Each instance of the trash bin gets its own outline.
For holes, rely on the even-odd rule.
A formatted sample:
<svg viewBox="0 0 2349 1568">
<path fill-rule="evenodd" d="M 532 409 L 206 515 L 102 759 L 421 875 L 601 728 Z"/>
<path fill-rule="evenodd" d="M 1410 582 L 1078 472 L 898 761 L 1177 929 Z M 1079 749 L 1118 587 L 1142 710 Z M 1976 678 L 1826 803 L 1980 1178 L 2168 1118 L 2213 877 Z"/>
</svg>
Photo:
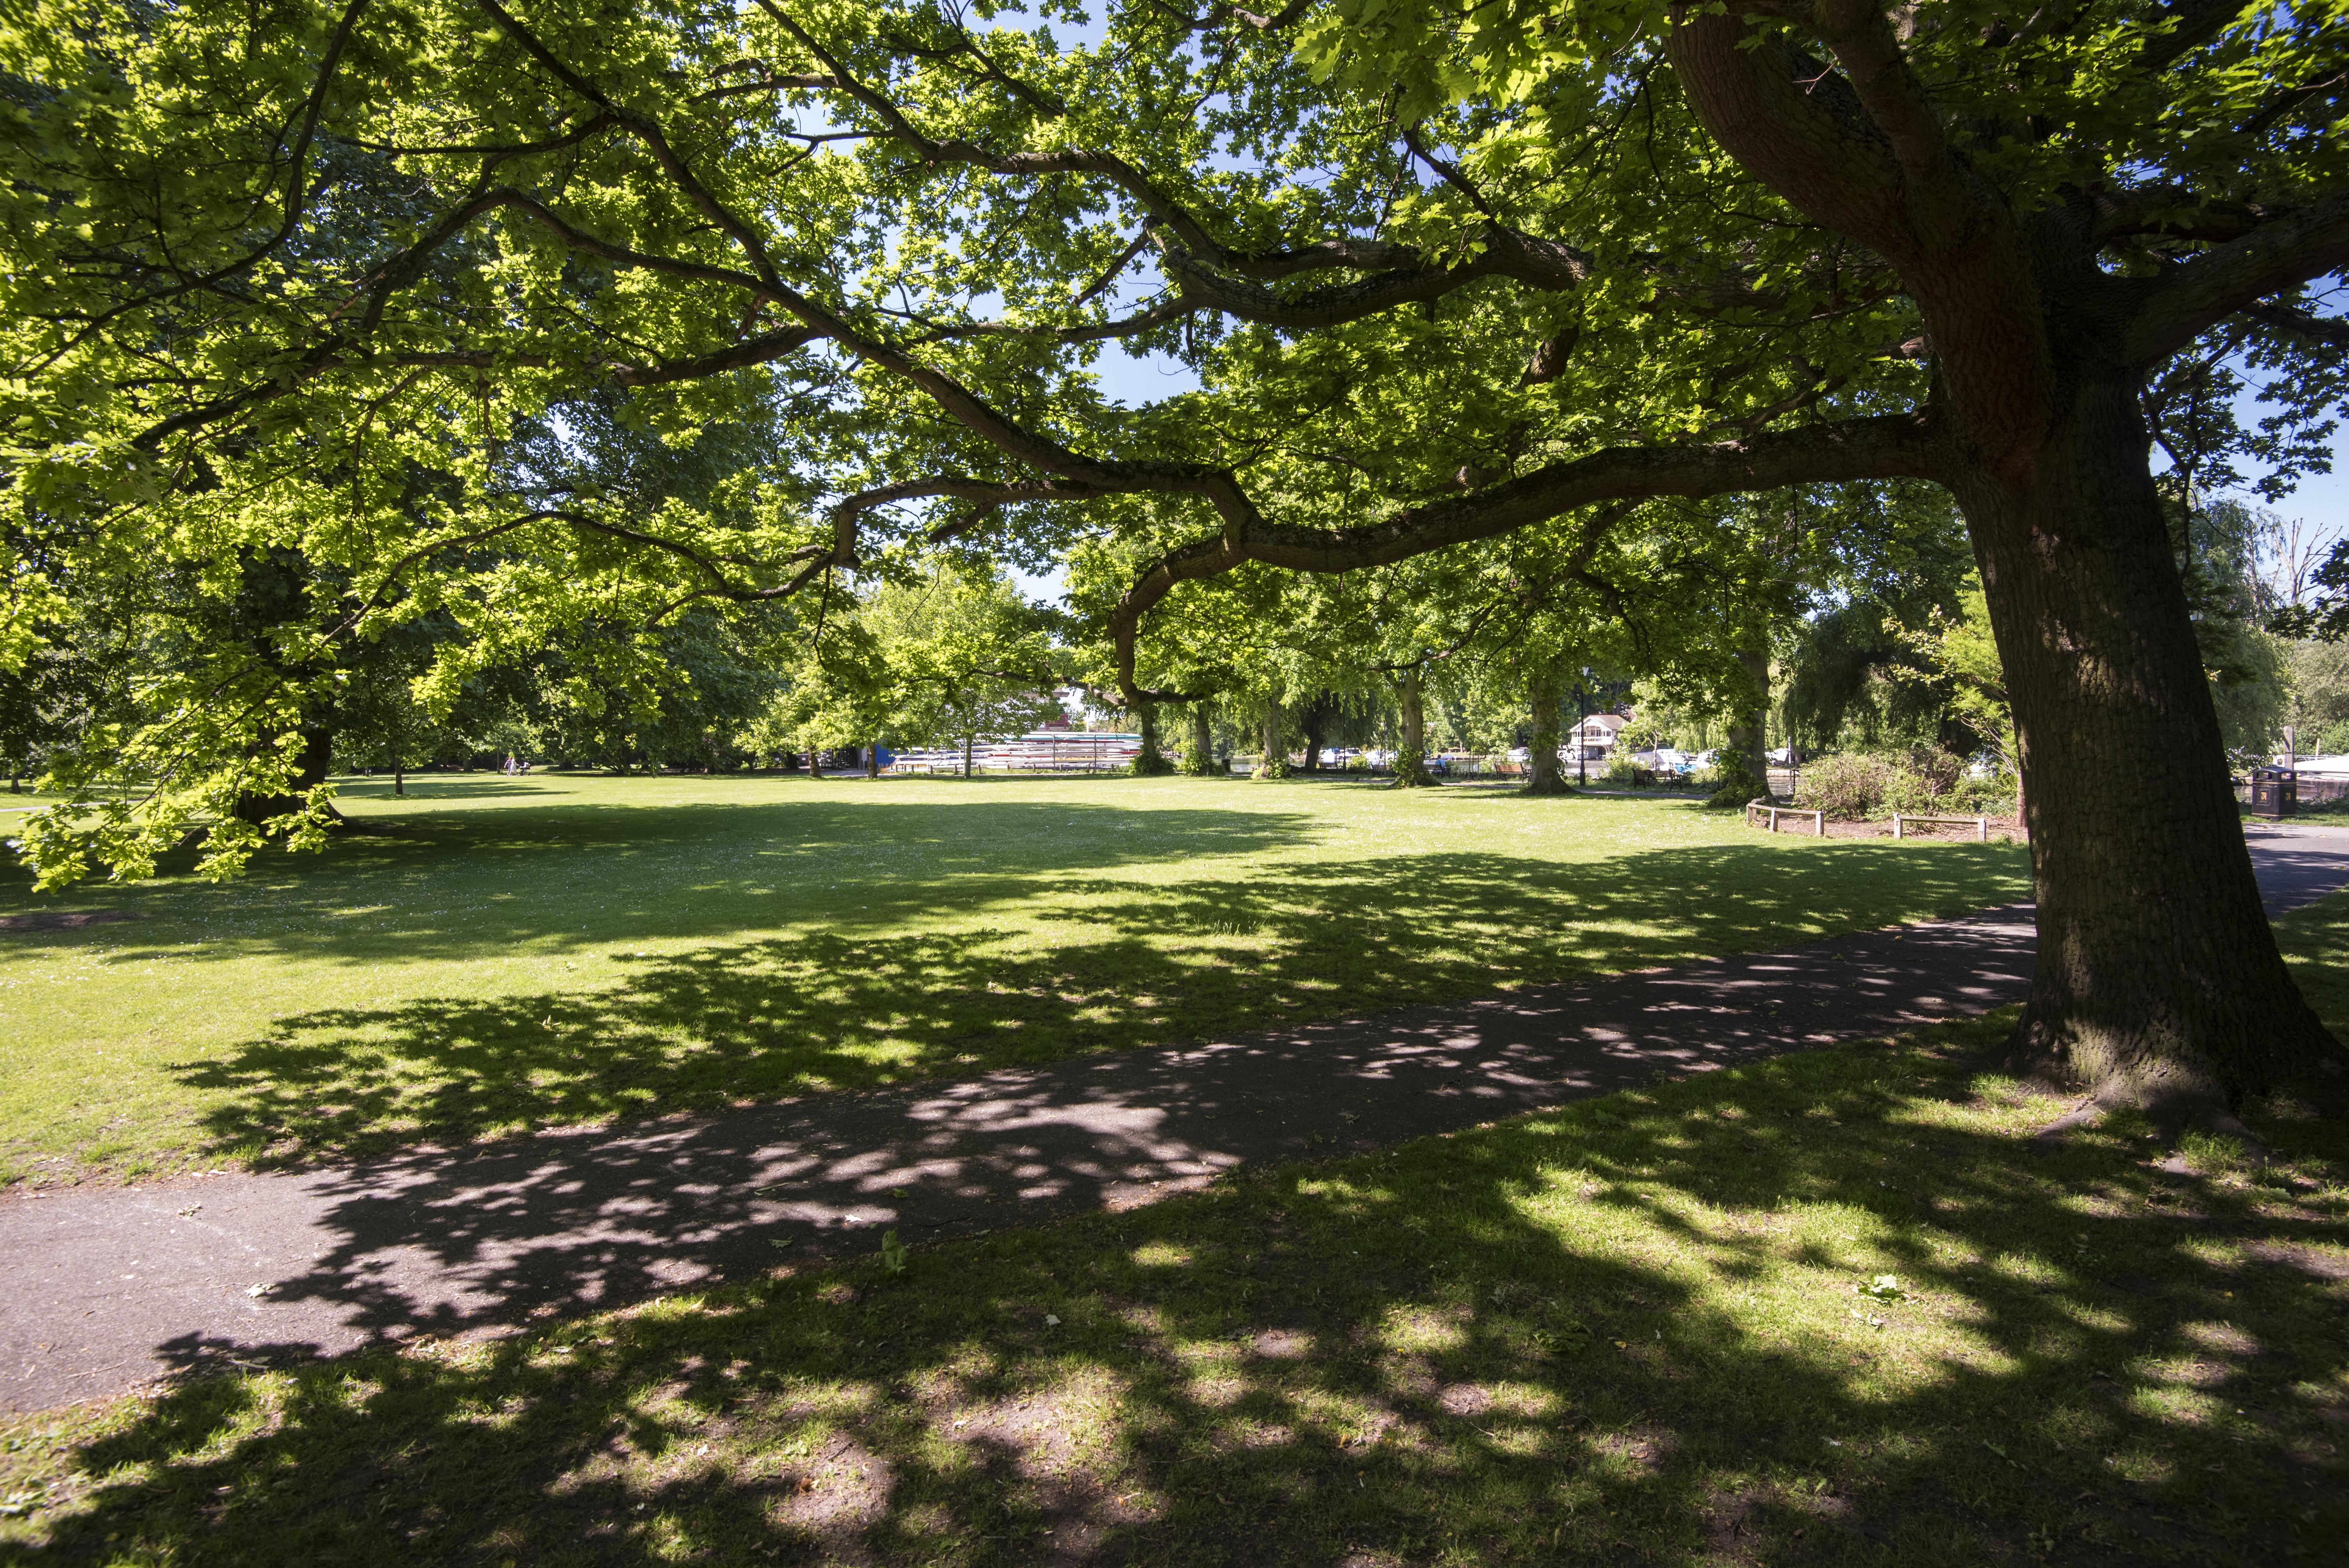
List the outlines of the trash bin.
<svg viewBox="0 0 2349 1568">
<path fill-rule="evenodd" d="M 2276 768 L 2254 769 L 2251 774 L 2250 810 L 2254 815 L 2278 820 L 2292 815 L 2297 804 L 2296 774 L 2293 769 Z"/>
</svg>

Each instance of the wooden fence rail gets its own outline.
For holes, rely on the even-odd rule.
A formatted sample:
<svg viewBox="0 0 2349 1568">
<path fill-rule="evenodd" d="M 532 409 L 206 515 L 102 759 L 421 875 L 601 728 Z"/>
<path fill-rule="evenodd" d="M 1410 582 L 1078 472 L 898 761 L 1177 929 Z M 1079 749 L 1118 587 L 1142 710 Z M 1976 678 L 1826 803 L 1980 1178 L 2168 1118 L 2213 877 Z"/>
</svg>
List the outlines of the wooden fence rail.
<svg viewBox="0 0 2349 1568">
<path fill-rule="evenodd" d="M 1973 825 L 1978 841 L 1987 841 L 1987 818 L 1981 816 L 1937 816 L 1916 814 L 1904 814 L 1897 811 L 1892 814 L 1893 834 L 1896 840 L 1904 838 L 1904 826 L 1917 824 L 1933 824 L 1960 826 Z"/>
<path fill-rule="evenodd" d="M 1778 806 L 1763 798 L 1757 797 L 1746 804 L 1745 818 L 1748 827 L 1755 824 L 1757 812 L 1766 812 L 1767 831 L 1777 832 L 1780 817 L 1811 820 L 1815 836 L 1824 838 L 1824 810 L 1798 810 Z"/>
</svg>

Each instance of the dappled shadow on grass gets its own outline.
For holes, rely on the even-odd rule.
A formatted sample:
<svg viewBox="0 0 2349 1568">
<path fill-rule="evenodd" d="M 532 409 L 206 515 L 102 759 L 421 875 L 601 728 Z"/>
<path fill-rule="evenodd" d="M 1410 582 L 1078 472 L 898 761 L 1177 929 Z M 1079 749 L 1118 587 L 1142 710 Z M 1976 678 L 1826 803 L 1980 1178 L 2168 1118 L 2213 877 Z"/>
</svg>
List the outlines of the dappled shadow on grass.
<svg viewBox="0 0 2349 1568">
<path fill-rule="evenodd" d="M 425 997 L 382 1008 L 324 1007 L 278 1019 L 267 1037 L 174 1070 L 209 1103 L 202 1119 L 213 1153 L 286 1161 L 348 1157 L 409 1142 L 735 1104 L 1050 1061 L 1101 1048 L 1162 1044 L 1490 993 L 1504 981 L 1546 982 L 1778 946 L 1978 906 L 2019 891 L 2018 858 L 2000 846 L 1838 846 L 1833 862 L 1792 860 L 1759 844 L 1633 852 L 1594 869 L 1463 852 L 1303 863 L 1273 879 L 1102 885 L 1059 913 L 1065 943 L 1040 950 L 987 931 L 857 935 L 822 930 L 665 956 L 616 955 L 599 988 L 490 997 Z M 986 897 L 1006 896 L 1007 883 L 981 883 Z"/>
<path fill-rule="evenodd" d="M 109 934 L 109 955 L 122 964 L 165 954 L 206 963 L 279 954 L 353 965 L 511 955 L 518 947 L 552 954 L 626 939 L 722 938 L 744 931 L 834 922 L 870 926 L 922 916 L 943 903 L 969 905 L 1022 898 L 1071 875 L 1161 861 L 1249 854 L 1307 841 L 1322 824 L 1306 813 L 1066 800 L 1002 800 L 969 794 L 796 795 L 780 784 L 772 797 L 712 804 L 553 799 L 547 806 L 480 812 L 403 812 L 399 834 L 339 836 L 319 856 L 265 853 L 245 882 L 222 888 L 191 879 L 195 849 L 166 857 L 160 883 L 81 885 L 45 898 L 31 892 L 29 872 L 11 859 L 0 860 L 0 908 L 136 906 L 150 917 L 133 933 Z"/>
<path fill-rule="evenodd" d="M 872 1264 L 761 1281 L 486 1345 L 368 1354 L 329 1367 L 188 1385 L 117 1419 L 76 1459 L 84 1501 L 41 1526 L 58 1553 L 111 1549 L 191 1561 L 675 1561 L 1243 1563 L 1596 1562 L 2282 1562 L 2349 1532 L 2336 1329 L 2344 1287 L 2341 1130 L 2283 1119 L 2260 1130 L 2331 1185 L 2322 1197 L 2278 1180 L 2165 1174 L 2126 1124 L 2042 1153 L 2025 1137 L 2045 1108 L 1973 1097 L 1963 1061 L 1933 1045 L 1818 1053 L 1632 1093 L 1373 1156 L 1243 1176 L 1202 1195 L 1023 1234 L 917 1250 L 903 1275 Z M 1899 1294 L 1861 1294 L 1888 1272 Z"/>
</svg>

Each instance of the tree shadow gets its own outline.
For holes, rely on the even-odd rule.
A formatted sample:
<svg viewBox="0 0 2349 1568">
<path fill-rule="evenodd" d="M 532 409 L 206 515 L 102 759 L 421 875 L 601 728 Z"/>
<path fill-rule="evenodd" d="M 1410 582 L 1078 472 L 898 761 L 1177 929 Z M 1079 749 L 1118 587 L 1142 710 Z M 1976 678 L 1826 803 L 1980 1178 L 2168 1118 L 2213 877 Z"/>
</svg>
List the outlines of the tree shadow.
<svg viewBox="0 0 2349 1568">
<path fill-rule="evenodd" d="M 1930 1048 L 1829 1051 L 1611 1098 L 1376 1155 L 1233 1179 L 1207 1193 L 1003 1239 L 919 1247 L 903 1275 L 871 1262 L 719 1288 L 650 1310 L 439 1353 L 379 1351 L 280 1379 L 211 1379 L 174 1389 L 81 1453 L 87 1503 L 52 1524 L 50 1554 L 350 1561 L 1344 1563 L 1552 1562 L 2274 1562 L 2343 1539 L 2336 1324 L 2349 1232 L 2337 1208 L 2234 1175 L 2171 1176 L 2123 1126 L 2047 1154 L 1972 1099 L 1961 1065 Z M 2340 1176 L 2340 1130 L 2282 1121 L 2261 1131 Z M 1899 1275 L 1897 1298 L 1860 1293 L 1876 1273 Z"/>
<path fill-rule="evenodd" d="M 1154 1046 L 1492 995 L 1502 979 L 1542 985 L 1791 944 L 1977 906 L 2014 887 L 2014 857 L 2001 846 L 1837 846 L 1834 865 L 1805 864 L 1762 844 L 1632 852 L 1591 870 L 1475 852 L 1304 862 L 1276 879 L 1198 877 L 1159 884 L 1107 883 L 1060 913 L 1065 940 L 1045 948 L 988 930 L 889 931 L 943 890 L 913 879 L 861 892 L 879 929 L 865 934 L 814 929 L 667 954 L 614 954 L 579 986 L 497 996 L 433 995 L 378 1007 L 324 1006 L 275 1020 L 264 1036 L 171 1070 L 202 1097 L 208 1152 L 289 1164 L 362 1157 L 398 1145 L 729 1106 L 1057 1061 L 1105 1049 Z M 1032 898 L 1040 879 L 997 871 L 964 877 L 951 893 L 966 915 Z M 1828 1010 L 1810 1034 L 1848 1037 L 1840 972 L 1825 997 L 1782 982 L 1778 1007 Z M 1262 819 L 1186 827 L 1193 843 L 1249 842 Z"/>
<path fill-rule="evenodd" d="M 35 1358 L 18 1394 L 53 1402 L 133 1380 L 169 1339 L 156 1370 L 270 1349 L 337 1353 L 376 1338 L 499 1331 L 712 1281 L 756 1276 L 778 1261 L 855 1256 L 892 1229 L 916 1244 L 1077 1211 L 1120 1210 L 1240 1166 L 1389 1144 L 1668 1075 L 1727 1067 L 1991 1006 L 2023 994 L 2033 938 L 2026 913 L 2012 911 L 1968 922 L 1855 934 L 1794 951 L 1737 956 L 1357 1017 L 1241 1033 L 1184 1048 L 1105 1052 L 956 1078 L 449 1146 L 424 1146 L 288 1174 L 205 1182 L 196 1210 L 110 1202 L 102 1192 L 54 1193 L 39 1212 L 41 1245 L 73 1276 L 108 1277 L 113 1256 L 145 1257 L 137 1301 L 78 1326 L 75 1354 Z M 664 1006 L 733 1017 L 729 967 L 683 968 L 657 992 Z M 316 1062 L 264 1062 L 233 1107 L 245 1115 Z M 345 1091 L 364 1066 L 322 1046 Z M 272 1288 L 264 1309 L 245 1299 L 255 1270 Z M 15 1321 L 29 1344 L 41 1314 L 28 1307 Z M 1134 948 L 1128 967 L 1154 963 L 1151 949 Z M 1459 872 L 1472 888 L 1486 880 L 1473 863 Z M 449 1091 L 477 1092 L 480 1075 Z"/>
<path fill-rule="evenodd" d="M 523 946 L 553 954 L 626 939 L 709 939 L 819 921 L 875 926 L 948 903 L 979 904 L 1025 894 L 1048 879 L 1173 859 L 1247 854 L 1307 841 L 1323 825 L 1307 813 L 887 794 L 861 800 L 779 794 L 771 800 L 661 804 L 626 799 L 584 799 L 490 813 L 419 811 L 396 836 L 336 837 L 322 855 L 272 857 L 242 882 L 222 887 L 191 879 L 196 848 L 165 858 L 160 882 L 76 885 L 69 902 L 104 910 L 137 905 L 148 919 L 112 948 L 125 963 L 162 955 L 210 964 L 260 954 L 365 967 L 389 962 L 494 957 Z M 0 907 L 46 907 L 66 894 L 35 895 L 29 872 L 12 860 L 0 865 Z M 534 787 L 484 784 L 472 794 L 545 794 Z"/>
</svg>

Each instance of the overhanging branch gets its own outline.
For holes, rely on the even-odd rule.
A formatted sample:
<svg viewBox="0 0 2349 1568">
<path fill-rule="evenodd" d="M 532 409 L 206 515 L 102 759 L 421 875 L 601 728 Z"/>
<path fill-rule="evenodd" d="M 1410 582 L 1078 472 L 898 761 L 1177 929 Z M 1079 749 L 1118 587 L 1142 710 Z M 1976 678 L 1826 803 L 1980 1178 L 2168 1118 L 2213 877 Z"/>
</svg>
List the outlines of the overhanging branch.
<svg viewBox="0 0 2349 1568">
<path fill-rule="evenodd" d="M 2150 282 L 2125 335 L 2124 354 L 2130 364 L 2150 367 L 2178 352 L 2219 321 L 2349 265 L 2349 191 L 2336 192 L 2165 272 Z"/>
<path fill-rule="evenodd" d="M 1140 699 L 1133 683 L 1134 641 L 1142 617 L 1179 583 L 1218 576 L 1251 561 L 1302 572 L 1333 573 L 1388 564 L 1450 546 L 1491 538 L 1599 502 L 1674 497 L 1698 499 L 1820 482 L 1939 476 L 1948 459 L 1932 419 L 1921 414 L 1862 418 L 1773 432 L 1744 440 L 1687 446 L 1617 448 L 1557 463 L 1465 496 L 1408 509 L 1380 523 L 1344 529 L 1322 529 L 1268 522 L 1228 474 L 1209 492 L 1226 520 L 1219 535 L 1178 545 L 1143 571 L 1110 614 L 1121 689 Z"/>
<path fill-rule="evenodd" d="M 2349 319 L 2318 316 L 2291 306 L 2270 303 L 2256 304 L 2240 312 L 2239 315 L 2283 334 L 2337 349 L 2349 351 Z"/>
</svg>

